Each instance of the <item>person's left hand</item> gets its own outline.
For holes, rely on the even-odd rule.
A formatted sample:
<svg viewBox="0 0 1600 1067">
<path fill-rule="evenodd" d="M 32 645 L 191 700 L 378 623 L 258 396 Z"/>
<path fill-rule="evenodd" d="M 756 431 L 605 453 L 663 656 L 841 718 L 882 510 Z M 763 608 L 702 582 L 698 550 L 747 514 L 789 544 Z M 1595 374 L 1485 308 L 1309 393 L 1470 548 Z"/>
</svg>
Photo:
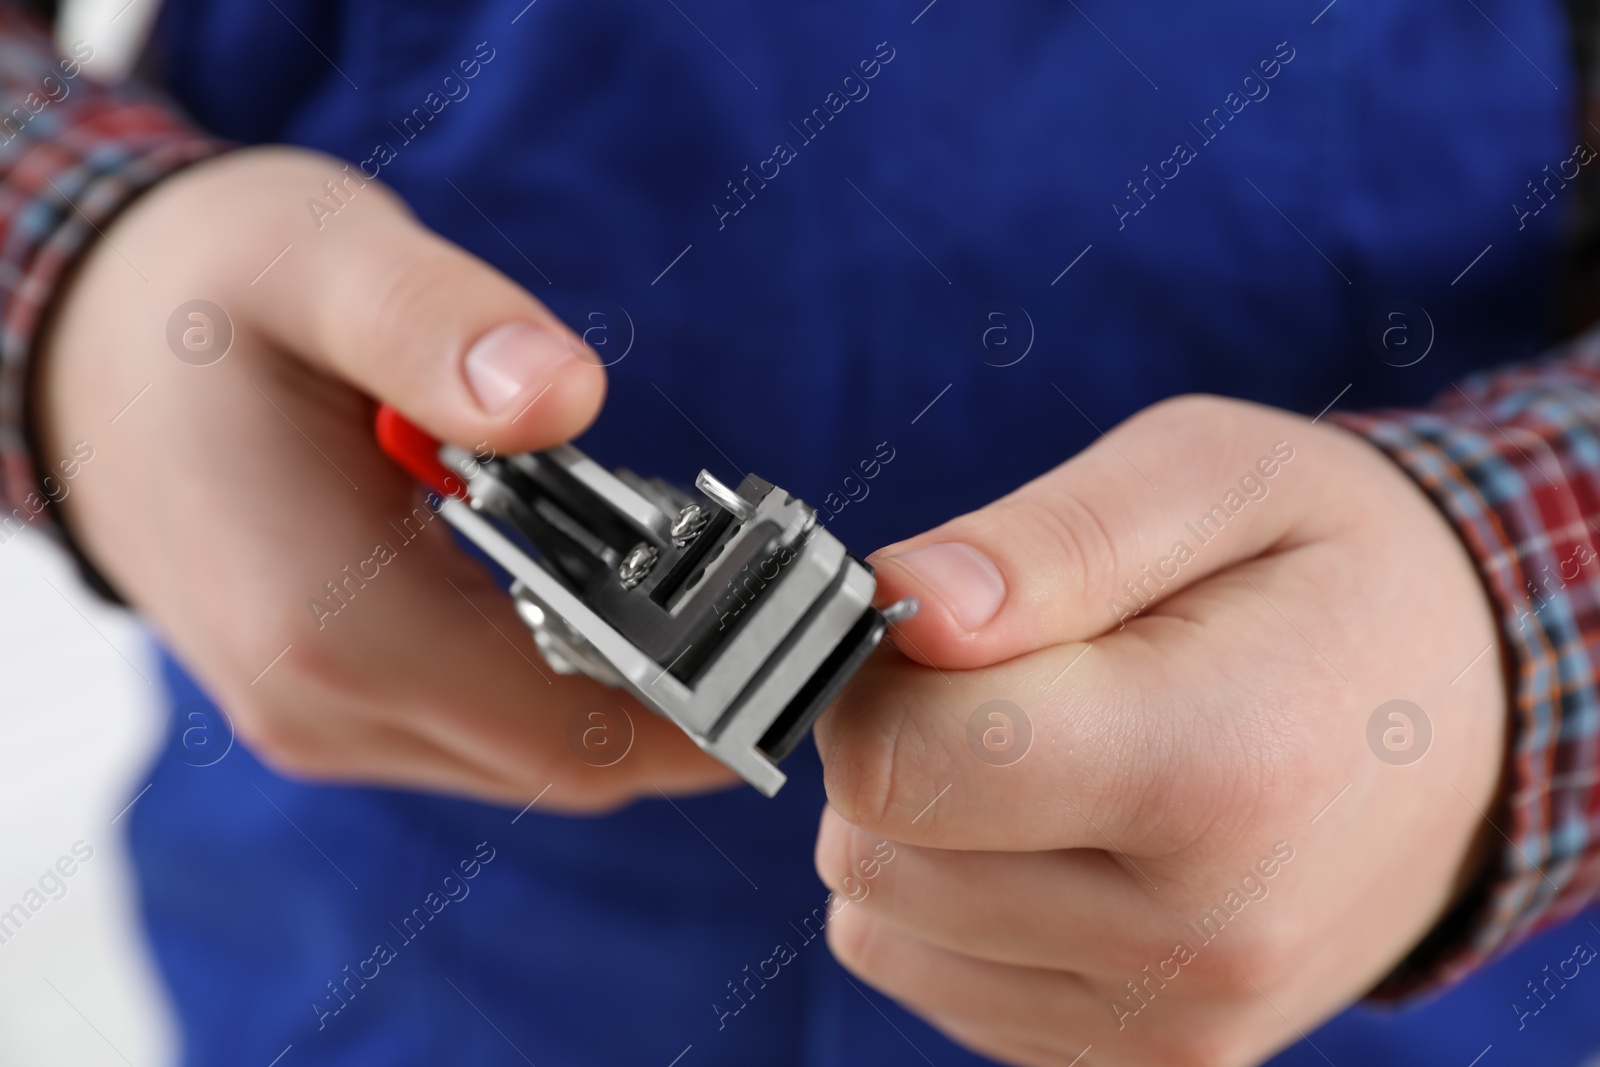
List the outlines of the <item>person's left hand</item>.
<svg viewBox="0 0 1600 1067">
<path fill-rule="evenodd" d="M 1370 989 L 1426 934 L 1482 864 L 1501 767 L 1506 699 L 1493 613 L 1467 552 L 1435 505 L 1388 459 L 1354 434 L 1266 408 L 1217 398 L 1184 398 L 1147 409 L 1081 455 L 995 504 L 878 554 L 882 600 L 919 596 L 923 612 L 892 633 L 905 657 L 876 658 L 817 727 L 829 798 L 816 851 L 822 879 L 849 901 L 829 920 L 829 944 L 845 966 L 965 1045 L 1007 1062 L 1035 1065 L 1239 1065 L 1259 1062 Z"/>
</svg>

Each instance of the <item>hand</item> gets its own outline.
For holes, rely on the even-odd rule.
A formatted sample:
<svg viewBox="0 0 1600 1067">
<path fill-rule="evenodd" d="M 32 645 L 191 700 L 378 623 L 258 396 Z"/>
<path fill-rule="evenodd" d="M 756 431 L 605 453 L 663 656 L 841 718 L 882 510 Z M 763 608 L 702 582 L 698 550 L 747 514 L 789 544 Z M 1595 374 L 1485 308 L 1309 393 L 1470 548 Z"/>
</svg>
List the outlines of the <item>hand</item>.
<svg viewBox="0 0 1600 1067">
<path fill-rule="evenodd" d="M 1255 1064 L 1372 988 L 1437 921 L 1478 866 L 1501 767 L 1506 700 L 1492 611 L 1467 553 L 1433 503 L 1378 450 L 1344 430 L 1250 404 L 1186 397 L 1147 409 L 1081 455 L 996 503 L 877 555 L 882 598 L 921 597 L 922 613 L 893 633 L 906 658 L 876 659 L 818 727 L 829 797 L 815 857 L 827 885 L 851 900 L 829 922 L 829 944 L 847 967 L 977 1051 L 1017 1064 L 1086 1065 Z M 874 846 L 886 839 L 895 858 L 872 864 Z"/>
<path fill-rule="evenodd" d="M 710 788 L 732 777 L 667 722 L 587 680 L 553 674 L 505 597 L 423 506 L 420 490 L 374 446 L 371 396 L 391 403 L 433 435 L 488 456 L 554 445 L 580 432 L 597 413 L 606 387 L 598 358 L 540 304 L 503 275 L 423 229 L 391 192 L 329 158 L 288 148 L 240 151 L 177 174 L 134 204 L 95 246 L 58 305 L 38 378 L 42 458 L 48 466 L 90 450 L 60 501 L 73 532 L 108 579 L 146 616 L 231 717 L 240 737 L 276 768 L 301 776 L 442 791 L 521 805 L 552 785 L 544 806 L 595 810 L 656 787 L 677 791 Z M 602 770 L 582 760 L 568 742 L 569 720 L 594 702 L 613 711 L 623 701 L 637 733 L 627 759 Z M 196 297 L 214 302 L 231 322 L 231 348 L 208 366 L 227 323 L 174 312 Z M 331 203 L 324 182 L 342 188 L 343 209 L 314 218 L 307 202 Z M 620 714 L 609 721 L 625 743 Z"/>
</svg>

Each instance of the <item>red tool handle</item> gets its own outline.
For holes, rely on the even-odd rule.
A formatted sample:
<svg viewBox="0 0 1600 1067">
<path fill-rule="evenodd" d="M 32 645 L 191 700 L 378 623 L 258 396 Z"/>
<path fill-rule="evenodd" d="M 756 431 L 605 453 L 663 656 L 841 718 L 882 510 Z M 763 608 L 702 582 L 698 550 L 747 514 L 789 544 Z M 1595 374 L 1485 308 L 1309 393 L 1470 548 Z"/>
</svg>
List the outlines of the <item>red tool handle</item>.
<svg viewBox="0 0 1600 1067">
<path fill-rule="evenodd" d="M 380 447 L 401 467 L 420 481 L 445 496 L 467 497 L 466 485 L 461 477 L 448 469 L 438 458 L 440 442 L 415 425 L 387 404 L 380 404 L 375 419 L 375 434 Z"/>
</svg>

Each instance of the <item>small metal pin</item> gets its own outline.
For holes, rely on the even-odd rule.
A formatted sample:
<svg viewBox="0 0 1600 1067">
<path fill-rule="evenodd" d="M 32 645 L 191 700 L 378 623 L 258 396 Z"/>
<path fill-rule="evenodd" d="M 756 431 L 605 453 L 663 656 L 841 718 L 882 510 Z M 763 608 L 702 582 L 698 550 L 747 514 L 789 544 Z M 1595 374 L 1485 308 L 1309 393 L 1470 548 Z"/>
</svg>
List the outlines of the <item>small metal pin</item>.
<svg viewBox="0 0 1600 1067">
<path fill-rule="evenodd" d="M 708 517 L 704 509 L 697 504 L 692 503 L 683 507 L 669 527 L 669 536 L 677 547 L 684 547 L 696 539 L 708 522 Z"/>
<path fill-rule="evenodd" d="M 913 597 L 907 597 L 884 608 L 881 612 L 887 624 L 892 625 L 897 625 L 909 620 L 917 614 L 920 608 L 920 603 L 918 599 Z"/>
<path fill-rule="evenodd" d="M 658 552 L 653 546 L 641 542 L 630 551 L 619 566 L 618 576 L 624 588 L 630 589 L 638 585 L 649 573 L 658 558 Z"/>
<path fill-rule="evenodd" d="M 748 522 L 756 513 L 755 506 L 718 480 L 706 470 L 702 470 L 697 477 L 695 483 L 696 487 L 715 503 L 732 514 L 741 522 Z"/>
</svg>

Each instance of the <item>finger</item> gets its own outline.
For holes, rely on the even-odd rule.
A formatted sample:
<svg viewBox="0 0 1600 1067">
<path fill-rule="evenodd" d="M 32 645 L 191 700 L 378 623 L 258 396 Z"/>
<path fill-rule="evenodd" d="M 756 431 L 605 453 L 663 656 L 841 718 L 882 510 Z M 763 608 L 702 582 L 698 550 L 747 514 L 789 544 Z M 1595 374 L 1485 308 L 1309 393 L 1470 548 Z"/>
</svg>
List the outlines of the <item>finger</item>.
<svg viewBox="0 0 1600 1067">
<path fill-rule="evenodd" d="M 610 694 L 586 679 L 555 675 L 545 664 L 523 622 L 484 565 L 460 551 L 443 519 L 425 505 L 416 485 L 380 452 L 363 418 L 353 416 L 343 387 L 306 397 L 291 375 L 271 374 L 269 363 L 258 378 L 229 373 L 210 385 L 218 408 L 240 410 L 272 403 L 283 417 L 244 421 L 213 450 L 186 460 L 187 486 L 244 482 L 254 491 L 229 495 L 230 508 L 207 512 L 214 526 L 198 547 L 206 553 L 225 545 L 268 545 L 274 551 L 253 553 L 248 568 L 222 568 L 215 582 L 180 582 L 188 567 L 176 558 L 167 573 L 134 575 L 133 589 L 153 603 L 152 617 L 228 710 L 257 708 L 263 718 L 300 705 L 326 716 L 353 714 L 420 735 L 480 769 L 487 779 L 510 781 L 527 800 L 551 786 L 548 804 L 589 810 L 610 807 L 639 792 L 717 789 L 734 777 L 669 724 L 641 711 L 631 716 L 636 740 L 626 758 L 612 765 L 590 766 L 569 745 L 568 725 L 586 702 Z M 186 628 L 186 621 L 212 612 L 231 597 L 249 609 L 231 613 L 241 633 L 221 643 Z M 176 524 L 186 522 L 207 500 L 197 493 L 192 502 L 166 509 Z M 147 581 L 173 592 L 166 598 L 148 598 Z"/>
<path fill-rule="evenodd" d="M 587 762 L 570 747 L 536 751 L 534 760 L 518 753 L 529 741 L 524 730 L 509 744 L 495 746 L 482 742 L 486 732 L 471 722 L 464 731 L 438 715 L 415 713 L 399 718 L 391 704 L 380 713 L 369 704 L 345 705 L 317 691 L 296 703 L 314 715 L 314 722 L 282 710 L 240 729 L 240 738 L 267 764 L 286 777 L 341 783 L 354 783 L 459 796 L 520 808 L 538 803 L 540 810 L 582 814 L 604 813 L 629 802 L 641 794 L 687 795 L 723 788 L 735 781 L 733 774 L 705 757 L 674 729 L 635 705 L 627 720 L 640 726 L 627 737 L 628 751 L 619 755 L 617 764 Z M 604 698 L 590 698 L 578 707 L 604 702 Z M 630 755 L 635 758 L 625 766 L 617 766 Z M 607 730 L 621 720 L 608 720 Z"/>
<path fill-rule="evenodd" d="M 259 707 L 264 718 L 300 706 L 329 719 L 351 714 L 423 737 L 473 766 L 486 781 L 504 780 L 524 803 L 551 786 L 547 805 L 585 810 L 604 809 L 656 786 L 665 791 L 697 791 L 724 786 L 734 777 L 668 722 L 626 704 L 632 743 L 621 761 L 586 761 L 569 740 L 569 723 L 591 702 L 616 695 L 583 678 L 557 675 L 547 666 L 508 597 L 481 563 L 461 552 L 442 517 L 427 507 L 413 482 L 384 458 L 364 426 L 334 405 L 299 403 L 277 383 L 262 379 L 263 392 L 293 413 L 291 418 L 252 424 L 217 457 L 197 457 L 196 463 L 221 465 L 214 477 L 255 478 L 261 494 L 241 497 L 214 537 L 220 543 L 268 544 L 276 551 L 253 556 L 248 583 L 250 640 L 227 643 L 230 671 L 203 656 L 188 657 L 228 708 Z M 216 386 L 264 403 L 249 383 L 222 379 Z M 210 605 L 219 592 L 196 585 L 190 593 L 192 604 Z M 284 506 L 298 495 L 305 500 L 352 503 L 310 509 Z M 260 459 L 302 451 L 305 462 L 289 467 Z M 170 610 L 156 613 L 163 630 L 174 631 Z"/>
<path fill-rule="evenodd" d="M 704 755 L 670 724 L 583 679 L 551 675 L 496 589 L 482 590 L 482 577 L 467 570 L 445 583 L 425 622 L 398 640 L 373 642 L 370 630 L 355 620 L 356 601 L 349 604 L 354 641 L 326 640 L 328 633 L 303 635 L 267 679 L 250 688 L 246 706 L 270 706 L 270 713 L 240 716 L 240 736 L 270 765 L 290 776 L 427 790 L 519 806 L 539 800 L 542 810 L 599 813 L 654 788 L 673 795 L 726 787 L 734 775 Z M 600 705 L 608 710 L 600 729 L 616 732 L 609 752 L 578 742 L 570 718 Z M 374 596 L 361 606 L 377 620 L 412 609 L 406 598 Z M 477 611 L 453 609 L 451 598 Z M 377 583 L 359 592 L 377 594 Z M 586 717 L 585 732 L 598 729 Z"/>
<path fill-rule="evenodd" d="M 460 555 L 436 517 L 410 544 L 391 537 L 396 557 L 363 586 L 343 587 L 351 600 L 321 633 L 307 634 L 294 675 L 328 682 L 312 700 L 316 707 L 340 707 L 369 721 L 403 727 L 471 765 L 486 782 L 502 781 L 501 799 L 530 798 L 550 788 L 544 806 L 565 810 L 602 810 L 653 788 L 678 794 L 723 787 L 735 779 L 732 773 L 699 750 L 681 731 L 616 693 L 584 678 L 555 674 L 544 661 L 507 598 L 477 562 Z M 611 732 L 611 748 L 600 753 L 579 744 L 589 726 L 588 711 L 604 708 L 603 729 Z"/>
<path fill-rule="evenodd" d="M 829 948 L 844 967 L 937 1027 L 976 1029 L 1012 1040 L 1058 1048 L 1075 1045 L 1063 1063 L 1104 1029 L 1111 1014 L 1081 976 L 1065 971 L 1020 967 L 971 958 L 930 944 L 861 909 L 847 905 L 830 920 L 827 929 Z"/>
<path fill-rule="evenodd" d="M 862 909 L 927 942 L 974 958 L 1029 967 L 1051 967 L 1105 975 L 1131 973 L 1169 949 L 1183 924 L 1151 901 L 1148 886 L 1101 851 L 1081 850 L 1022 853 L 937 850 L 886 841 L 850 825 L 829 808 L 824 811 L 816 849 L 816 867 L 825 885 Z"/>
<path fill-rule="evenodd" d="M 1067 1067 L 1077 1064 L 1134 1065 L 1179 1063 L 1254 1064 L 1292 1038 L 1294 1029 L 1260 990 L 1273 988 L 1260 972 L 1230 964 L 1237 976 L 1222 993 L 1197 974 L 1195 987 L 1183 984 L 1191 979 L 1162 978 L 1147 967 L 1122 979 L 1095 979 L 1072 971 L 1018 966 L 978 959 L 931 944 L 860 908 L 844 905 L 827 925 L 829 947 L 842 965 L 958 1041 L 1011 1062 Z"/>
<path fill-rule="evenodd" d="M 237 722 L 238 736 L 260 760 L 282 776 L 302 780 L 350 783 L 433 792 L 450 795 L 472 795 L 505 803 L 525 803 L 526 783 L 499 777 L 493 771 L 411 731 L 350 715 L 328 714 L 330 708 L 318 704 L 313 715 L 297 715 L 287 709 L 271 716 L 240 717 Z M 298 708 L 311 710 L 303 702 Z"/>
<path fill-rule="evenodd" d="M 556 444 L 577 435 L 595 417 L 604 396 L 605 380 L 598 356 L 526 291 L 493 268 L 423 228 L 386 189 L 347 168 L 330 176 L 347 205 L 292 247 L 291 258 L 249 285 L 239 285 L 234 302 L 248 327 L 395 408 L 435 436 L 467 447 L 484 441 L 498 451 L 519 451 Z M 294 227 L 310 226 L 302 205 L 308 196 L 325 203 L 329 194 L 299 161 L 282 175 L 255 166 L 245 180 L 280 182 L 279 198 L 295 208 Z M 284 198 L 283 192 L 300 192 L 300 199 Z"/>
<path fill-rule="evenodd" d="M 1236 764 L 1217 747 L 1238 742 L 1231 731 L 1199 730 L 1191 693 L 1205 693 L 1210 667 L 1189 647 L 1166 650 L 1126 635 L 1111 635 L 1094 643 L 1041 651 L 983 670 L 942 672 L 889 655 L 869 661 L 815 728 L 830 803 L 844 819 L 882 837 L 938 848 L 1017 851 L 1099 847 L 1135 857 L 1165 855 L 1187 844 L 1223 769 Z M 1183 683 L 1163 693 L 1167 678 Z M 1011 747 L 990 748 L 999 739 Z"/>
<path fill-rule="evenodd" d="M 1340 435 L 1314 430 L 1301 418 L 1236 402 L 1188 397 L 1154 407 L 1128 421 L 1080 455 L 995 503 L 874 554 L 881 603 L 913 595 L 923 604 L 919 614 L 893 631 L 896 643 L 913 658 L 949 669 L 986 665 L 1053 644 L 1090 639 L 1205 577 L 1273 546 L 1297 527 L 1322 490 L 1312 476 L 1325 467 L 1321 457 L 1343 444 Z"/>
</svg>

